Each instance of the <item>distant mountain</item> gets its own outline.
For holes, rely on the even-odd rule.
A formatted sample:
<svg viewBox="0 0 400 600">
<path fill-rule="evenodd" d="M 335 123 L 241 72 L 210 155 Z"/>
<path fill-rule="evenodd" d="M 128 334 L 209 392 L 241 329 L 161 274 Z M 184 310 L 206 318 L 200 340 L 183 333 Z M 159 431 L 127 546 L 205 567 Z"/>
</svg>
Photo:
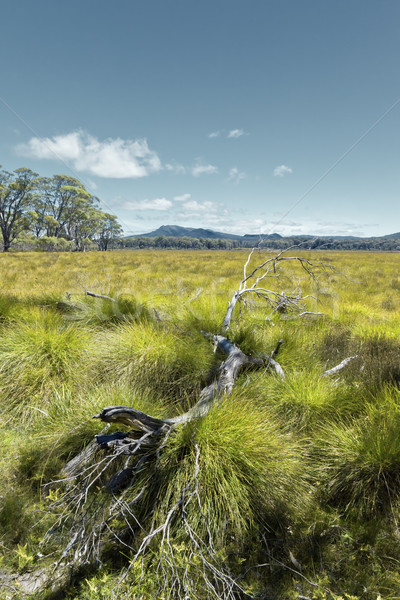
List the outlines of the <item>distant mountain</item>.
<svg viewBox="0 0 400 600">
<path fill-rule="evenodd" d="M 297 241 L 320 240 L 343 242 L 347 242 L 358 241 L 363 243 L 369 241 L 400 240 L 400 232 L 395 233 L 383 236 L 373 236 L 364 238 L 348 235 L 324 235 L 320 236 L 306 235 L 282 236 L 278 233 L 266 234 L 250 234 L 238 235 L 216 231 L 210 229 L 198 228 L 184 227 L 176 225 L 163 225 L 157 229 L 148 233 L 132 236 L 128 236 L 124 239 L 143 237 L 148 238 L 155 238 L 160 236 L 181 238 L 185 237 L 195 239 L 231 240 L 240 242 L 243 244 L 252 244 L 256 245 L 259 240 L 285 240 L 296 239 Z"/>
<path fill-rule="evenodd" d="M 382 237 L 382 238 L 387 239 L 400 239 L 400 232 L 395 233 L 391 234 L 390 234 L 383 236 Z"/>
<path fill-rule="evenodd" d="M 278 239 L 283 237 L 276 233 L 261 236 L 258 234 L 246 234 L 242 236 L 233 234 L 220 232 L 209 229 L 184 227 L 175 225 L 164 225 L 151 232 L 142 234 L 139 236 L 128 236 L 131 237 L 156 237 L 160 236 L 171 237 L 182 237 L 210 239 L 223 239 L 247 241 L 254 240 L 255 242 L 260 239 Z"/>
<path fill-rule="evenodd" d="M 241 236 L 219 232 L 208 229 L 183 227 L 175 225 L 163 225 L 154 231 L 136 236 L 134 237 L 159 237 L 157 236 L 176 237 L 204 238 L 209 239 L 241 239 Z"/>
</svg>

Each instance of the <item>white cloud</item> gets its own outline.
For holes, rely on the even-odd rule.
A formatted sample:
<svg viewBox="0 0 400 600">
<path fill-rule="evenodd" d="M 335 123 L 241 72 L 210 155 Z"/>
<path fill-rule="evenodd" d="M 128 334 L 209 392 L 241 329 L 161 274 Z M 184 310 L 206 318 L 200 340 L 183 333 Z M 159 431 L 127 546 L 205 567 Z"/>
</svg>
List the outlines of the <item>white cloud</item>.
<svg viewBox="0 0 400 600">
<path fill-rule="evenodd" d="M 241 172 L 235 167 L 231 169 L 230 168 L 228 180 L 233 182 L 237 184 L 243 179 L 246 178 L 246 174 L 243 172 Z"/>
<path fill-rule="evenodd" d="M 165 169 L 169 171 L 171 171 L 177 174 L 182 174 L 186 173 L 186 170 L 184 166 L 178 163 L 166 163 L 165 165 Z"/>
<path fill-rule="evenodd" d="M 227 136 L 229 138 L 238 138 L 244 135 L 245 133 L 243 129 L 232 129 L 234 130 L 230 130 Z"/>
<path fill-rule="evenodd" d="M 205 174 L 213 174 L 218 173 L 218 169 L 216 166 L 209 164 L 205 164 L 197 163 L 197 164 L 193 166 L 191 170 L 192 174 L 193 175 L 197 177 L 198 176 Z"/>
<path fill-rule="evenodd" d="M 273 175 L 277 177 L 282 177 L 286 175 L 286 174 L 290 174 L 293 172 L 292 168 L 289 167 L 285 165 L 280 165 L 274 168 Z"/>
<path fill-rule="evenodd" d="M 209 132 L 208 137 L 212 139 L 213 138 L 219 137 L 221 133 L 220 131 L 215 131 L 210 133 Z"/>
<path fill-rule="evenodd" d="M 191 199 L 191 195 L 190 193 L 186 193 L 178 196 L 176 196 L 174 197 L 174 201 L 179 202 L 185 202 Z"/>
<path fill-rule="evenodd" d="M 218 205 L 210 201 L 206 201 L 202 203 L 200 203 L 194 200 L 189 200 L 183 204 L 183 208 L 187 211 L 191 211 L 192 213 L 211 212 L 216 212 L 218 209 Z"/>
<path fill-rule="evenodd" d="M 149 148 L 147 140 L 143 139 L 131 140 L 124 140 L 120 138 L 109 138 L 101 142 L 95 137 L 83 131 L 79 130 L 71 133 L 50 138 L 31 138 L 28 143 L 18 145 L 17 150 L 21 155 L 42 159 L 57 159 L 70 162 L 77 171 L 89 173 L 100 177 L 111 178 L 140 178 L 162 169 L 162 164 L 157 154 Z"/>
<path fill-rule="evenodd" d="M 126 202 L 123 207 L 123 208 L 142 211 L 143 210 L 168 211 L 172 206 L 172 202 L 165 198 L 155 198 L 157 199 L 150 200 L 134 201 Z"/>
</svg>

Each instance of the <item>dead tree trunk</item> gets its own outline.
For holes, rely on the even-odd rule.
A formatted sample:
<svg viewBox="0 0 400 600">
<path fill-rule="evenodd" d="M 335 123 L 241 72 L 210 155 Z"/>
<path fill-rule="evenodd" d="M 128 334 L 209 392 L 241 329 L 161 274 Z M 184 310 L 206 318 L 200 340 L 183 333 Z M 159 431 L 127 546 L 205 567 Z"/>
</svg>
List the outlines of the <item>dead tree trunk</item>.
<svg viewBox="0 0 400 600">
<path fill-rule="evenodd" d="M 273 358 L 267 355 L 263 358 L 254 358 L 243 353 L 240 348 L 224 336 L 211 334 L 203 332 L 203 334 L 214 342 L 214 346 L 218 347 L 227 357 L 220 366 L 216 377 L 213 382 L 201 390 L 198 402 L 188 412 L 169 419 L 156 419 L 131 407 L 119 406 L 107 407 L 92 418 L 98 418 L 107 423 L 120 423 L 132 428 L 141 430 L 147 433 L 158 433 L 199 418 L 206 415 L 215 401 L 230 393 L 241 370 L 248 368 L 258 368 L 270 366 L 277 372 L 279 376 L 284 377 L 283 369 Z"/>
</svg>

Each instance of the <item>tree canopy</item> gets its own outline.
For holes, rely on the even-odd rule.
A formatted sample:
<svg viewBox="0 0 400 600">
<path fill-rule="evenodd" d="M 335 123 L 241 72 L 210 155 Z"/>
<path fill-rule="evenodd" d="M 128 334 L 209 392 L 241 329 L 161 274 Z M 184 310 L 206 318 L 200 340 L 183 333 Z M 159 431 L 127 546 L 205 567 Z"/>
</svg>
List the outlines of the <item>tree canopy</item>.
<svg viewBox="0 0 400 600">
<path fill-rule="evenodd" d="M 11 173 L 0 169 L 0 229 L 3 241 L 3 249 L 6 253 L 15 241 L 25 235 L 25 239 L 33 239 L 37 248 L 47 250 L 64 250 L 68 249 L 82 251 L 96 244 L 99 250 L 107 250 L 112 242 L 116 241 L 121 235 L 122 229 L 115 215 L 103 212 L 99 207 L 99 199 L 86 190 L 84 185 L 77 179 L 67 175 L 58 174 L 51 177 L 42 177 L 27 168 L 20 168 Z"/>
</svg>

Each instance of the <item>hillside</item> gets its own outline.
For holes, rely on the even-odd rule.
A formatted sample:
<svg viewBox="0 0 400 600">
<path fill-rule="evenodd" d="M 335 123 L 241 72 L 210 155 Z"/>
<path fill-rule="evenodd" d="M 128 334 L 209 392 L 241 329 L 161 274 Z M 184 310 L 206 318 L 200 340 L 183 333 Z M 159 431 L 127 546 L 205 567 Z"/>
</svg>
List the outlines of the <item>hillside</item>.
<svg viewBox="0 0 400 600">
<path fill-rule="evenodd" d="M 261 238 L 259 234 L 246 234 L 242 236 L 233 234 L 216 231 L 209 229 L 184 227 L 176 225 L 163 225 L 157 229 L 148 233 L 141 234 L 140 236 L 128 236 L 128 238 L 137 237 L 156 237 L 160 236 L 171 237 L 186 237 L 200 239 L 222 239 L 237 240 L 252 239 L 256 241 Z M 283 237 L 276 233 L 263 236 L 263 239 L 278 239 Z"/>
</svg>

